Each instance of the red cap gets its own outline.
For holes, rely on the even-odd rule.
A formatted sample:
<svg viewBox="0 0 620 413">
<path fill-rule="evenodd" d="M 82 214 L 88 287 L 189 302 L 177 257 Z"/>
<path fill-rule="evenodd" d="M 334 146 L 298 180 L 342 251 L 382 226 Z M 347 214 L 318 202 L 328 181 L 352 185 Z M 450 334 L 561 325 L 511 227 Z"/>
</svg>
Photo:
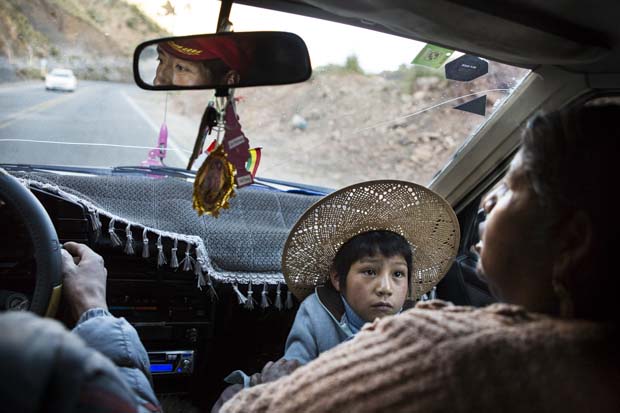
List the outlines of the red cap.
<svg viewBox="0 0 620 413">
<path fill-rule="evenodd" d="M 159 46 L 167 52 L 179 58 L 192 61 L 198 61 L 218 59 L 222 60 L 228 67 L 239 72 L 243 71 L 247 65 L 247 57 L 232 38 L 224 36 L 206 36 L 183 39 L 173 40 L 160 43 Z"/>
</svg>

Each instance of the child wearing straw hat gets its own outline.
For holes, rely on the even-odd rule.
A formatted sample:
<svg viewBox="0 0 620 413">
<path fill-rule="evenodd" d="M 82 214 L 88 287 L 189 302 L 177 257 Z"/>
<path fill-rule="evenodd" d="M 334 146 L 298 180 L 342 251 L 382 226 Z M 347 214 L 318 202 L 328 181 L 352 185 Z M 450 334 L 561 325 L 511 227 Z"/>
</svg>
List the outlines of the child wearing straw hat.
<svg viewBox="0 0 620 413">
<path fill-rule="evenodd" d="M 286 343 L 284 359 L 306 364 L 323 352 L 353 337 L 366 322 L 398 313 L 434 287 L 446 273 L 456 255 L 460 233 L 457 219 L 450 205 L 441 197 L 427 188 L 410 182 L 391 180 L 381 180 L 355 184 L 328 195 L 315 204 L 300 218 L 291 231 L 284 247 L 282 267 L 288 287 L 302 303 Z"/>
<path fill-rule="evenodd" d="M 427 188 L 410 182 L 394 180 L 380 180 L 355 184 L 328 195 L 309 208 L 293 227 L 285 244 L 282 261 L 282 270 L 289 290 L 302 302 L 286 342 L 284 356 L 275 363 L 268 363 L 261 372 L 249 377 L 237 370 L 225 380 L 232 383 L 240 383 L 243 377 L 244 387 L 274 380 L 313 360 L 322 353 L 353 337 L 365 323 L 387 316 L 397 314 L 435 286 L 447 272 L 456 254 L 460 236 L 458 221 L 450 205 L 440 196 Z"/>
</svg>

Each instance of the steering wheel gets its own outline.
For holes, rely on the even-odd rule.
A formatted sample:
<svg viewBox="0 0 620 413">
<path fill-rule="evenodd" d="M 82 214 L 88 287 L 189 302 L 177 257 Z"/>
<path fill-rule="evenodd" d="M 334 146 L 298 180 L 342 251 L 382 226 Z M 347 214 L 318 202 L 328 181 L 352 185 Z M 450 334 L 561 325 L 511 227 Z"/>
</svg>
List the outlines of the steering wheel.
<svg viewBox="0 0 620 413">
<path fill-rule="evenodd" d="M 55 228 L 47 212 L 39 201 L 31 192 L 15 178 L 0 168 L 0 199 L 13 208 L 20 217 L 26 228 L 34 249 L 34 256 L 37 268 L 36 273 L 36 282 L 29 310 L 37 314 L 53 318 L 57 310 L 61 295 L 62 283 L 61 263 L 62 259 L 60 245 Z"/>
</svg>

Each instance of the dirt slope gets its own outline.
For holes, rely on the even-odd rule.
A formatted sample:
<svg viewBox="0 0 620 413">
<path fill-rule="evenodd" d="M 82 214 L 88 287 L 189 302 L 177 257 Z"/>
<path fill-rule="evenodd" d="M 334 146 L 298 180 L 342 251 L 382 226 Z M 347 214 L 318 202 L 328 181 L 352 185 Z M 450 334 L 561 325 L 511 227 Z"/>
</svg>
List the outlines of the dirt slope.
<svg viewBox="0 0 620 413">
<path fill-rule="evenodd" d="M 472 82 L 446 81 L 439 71 L 435 76 L 409 77 L 409 69 L 377 75 L 368 75 L 340 70 L 316 71 L 309 81 L 293 85 L 236 89 L 240 122 L 252 146 L 263 146 L 263 155 L 258 172 L 260 176 L 307 183 L 335 188 L 363 180 L 383 178 L 405 179 L 427 184 L 463 143 L 493 112 L 527 71 L 491 62 L 489 74 Z M 184 128 L 169 122 L 168 126 L 185 148 L 191 148 L 202 112 L 214 91 L 198 92 L 170 92 L 168 104 L 169 111 L 191 121 Z M 488 97 L 485 117 L 455 109 L 454 107 L 484 95 Z M 159 101 L 155 114 L 162 118 L 164 94 L 152 93 L 148 99 L 152 102 Z"/>
<path fill-rule="evenodd" d="M 31 77 L 40 75 L 43 63 L 48 67 L 59 66 L 67 66 L 73 68 L 79 78 L 89 79 L 130 80 L 131 55 L 136 45 L 142 41 L 168 34 L 135 6 L 119 0 L 4 0 L 0 4 L 0 66 L 5 69 L 0 71 L 0 81 L 13 80 L 17 77 Z M 13 68 L 13 79 L 9 79 L 9 68 Z"/>
</svg>

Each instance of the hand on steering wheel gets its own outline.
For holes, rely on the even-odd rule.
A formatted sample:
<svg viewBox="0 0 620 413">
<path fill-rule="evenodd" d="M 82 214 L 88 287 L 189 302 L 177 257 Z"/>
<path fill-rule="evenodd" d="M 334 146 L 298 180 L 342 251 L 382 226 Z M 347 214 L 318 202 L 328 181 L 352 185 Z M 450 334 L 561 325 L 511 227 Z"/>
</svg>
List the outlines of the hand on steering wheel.
<svg viewBox="0 0 620 413">
<path fill-rule="evenodd" d="M 102 308 L 107 310 L 106 295 L 106 287 L 107 271 L 104 266 L 104 262 L 102 257 L 93 251 L 86 245 L 73 242 L 66 242 L 62 251 L 62 270 L 64 277 L 64 283 L 63 294 L 67 301 L 76 320 L 87 310 L 93 308 Z"/>
</svg>

